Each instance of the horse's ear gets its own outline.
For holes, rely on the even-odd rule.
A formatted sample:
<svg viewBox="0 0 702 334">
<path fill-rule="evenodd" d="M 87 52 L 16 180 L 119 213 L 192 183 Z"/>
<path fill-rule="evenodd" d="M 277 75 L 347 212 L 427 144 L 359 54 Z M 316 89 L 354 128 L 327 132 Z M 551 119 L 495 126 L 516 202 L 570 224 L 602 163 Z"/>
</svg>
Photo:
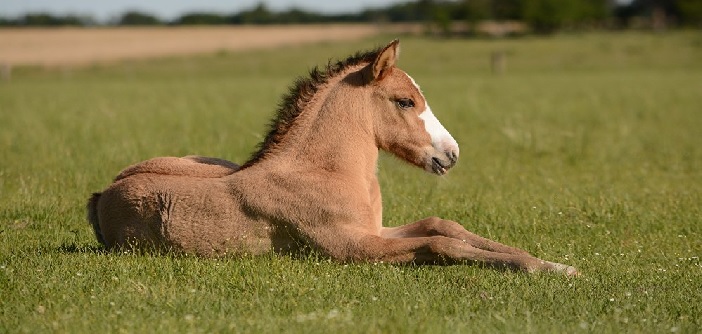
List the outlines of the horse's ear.
<svg viewBox="0 0 702 334">
<path fill-rule="evenodd" d="M 373 80 L 378 81 L 382 80 L 389 72 L 394 65 L 396 61 L 399 56 L 399 40 L 395 39 L 390 43 L 379 52 L 374 61 L 372 67 Z"/>
</svg>

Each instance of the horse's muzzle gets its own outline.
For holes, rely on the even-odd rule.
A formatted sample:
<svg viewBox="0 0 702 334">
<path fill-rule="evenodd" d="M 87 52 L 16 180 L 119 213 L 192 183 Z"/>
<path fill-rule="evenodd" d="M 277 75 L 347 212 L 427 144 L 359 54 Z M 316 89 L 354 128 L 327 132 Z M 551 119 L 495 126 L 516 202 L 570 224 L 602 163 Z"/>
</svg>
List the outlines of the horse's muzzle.
<svg viewBox="0 0 702 334">
<path fill-rule="evenodd" d="M 438 175 L 445 175 L 449 169 L 456 165 L 458 159 L 458 155 L 457 150 L 449 150 L 442 152 L 437 152 L 438 154 L 432 156 L 430 164 L 428 170 Z"/>
</svg>

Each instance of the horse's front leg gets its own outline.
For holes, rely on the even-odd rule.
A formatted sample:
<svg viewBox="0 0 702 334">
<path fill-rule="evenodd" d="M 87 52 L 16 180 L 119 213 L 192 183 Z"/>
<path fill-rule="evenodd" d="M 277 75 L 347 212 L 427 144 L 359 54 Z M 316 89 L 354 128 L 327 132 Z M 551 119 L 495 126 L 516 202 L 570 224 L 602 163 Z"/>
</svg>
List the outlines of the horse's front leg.
<svg viewBox="0 0 702 334">
<path fill-rule="evenodd" d="M 435 217 L 430 217 L 419 221 L 402 226 L 387 228 L 381 229 L 381 237 L 392 238 L 425 237 L 430 236 L 443 236 L 463 241 L 474 247 L 488 251 L 511 254 L 524 255 L 531 256 L 528 252 L 519 248 L 508 246 L 486 238 L 482 237 L 467 230 L 461 225 L 456 222 Z"/>
<path fill-rule="evenodd" d="M 492 240 L 485 238 L 466 230 L 463 226 L 453 221 L 441 219 L 437 217 L 431 217 L 409 224 L 397 227 L 385 228 L 381 230 L 380 236 L 384 238 L 396 239 L 410 239 L 439 236 L 455 239 L 468 245 L 472 248 L 469 253 L 475 260 L 492 264 L 499 263 L 529 271 L 542 270 L 563 272 L 569 275 L 578 275 L 577 270 L 573 267 L 558 263 L 541 260 L 533 256 L 526 251 L 519 248 L 508 246 Z"/>
<path fill-rule="evenodd" d="M 367 235 L 351 248 L 347 258 L 365 261 L 380 261 L 392 263 L 429 262 L 469 262 L 480 263 L 497 268 L 506 268 L 529 272 L 558 272 L 571 276 L 579 274 L 575 268 L 562 264 L 545 261 L 529 255 L 504 253 L 489 251 L 477 248 L 464 241 L 444 236 L 393 238 L 387 238 L 371 235 Z"/>
</svg>

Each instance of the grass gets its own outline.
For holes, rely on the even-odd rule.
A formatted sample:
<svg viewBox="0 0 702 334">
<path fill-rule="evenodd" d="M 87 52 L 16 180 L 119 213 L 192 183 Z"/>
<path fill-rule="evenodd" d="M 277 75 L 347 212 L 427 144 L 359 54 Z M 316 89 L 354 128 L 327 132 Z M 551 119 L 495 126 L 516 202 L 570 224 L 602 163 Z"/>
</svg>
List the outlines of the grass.
<svg viewBox="0 0 702 334">
<path fill-rule="evenodd" d="M 443 179 L 427 175 L 384 154 L 380 169 L 386 225 L 399 225 L 433 214 L 459 221 L 472 231 L 528 250 L 540 257 L 577 266 L 584 275 L 573 279 L 553 275 L 501 272 L 474 266 L 394 266 L 378 264 L 339 265 L 313 255 L 302 259 L 283 257 L 204 259 L 194 257 L 104 253 L 99 247 L 85 219 L 84 203 L 90 193 L 103 189 L 123 166 L 155 156 L 201 154 L 243 162 L 254 149 L 279 98 L 293 78 L 313 66 L 383 42 L 389 38 L 262 51 L 132 62 L 81 69 L 17 68 L 11 81 L 0 85 L 0 332 L 334 332 L 653 332 L 699 332 L 702 328 L 702 270 L 699 259 L 702 249 L 702 152 L 700 132 L 702 128 L 702 37 L 693 31 L 661 34 L 592 34 L 490 41 L 403 39 L 401 64 L 421 85 L 435 112 L 461 145 L 461 162 Z M 507 53 L 507 71 L 502 75 L 491 75 L 488 60 L 493 50 Z"/>
</svg>

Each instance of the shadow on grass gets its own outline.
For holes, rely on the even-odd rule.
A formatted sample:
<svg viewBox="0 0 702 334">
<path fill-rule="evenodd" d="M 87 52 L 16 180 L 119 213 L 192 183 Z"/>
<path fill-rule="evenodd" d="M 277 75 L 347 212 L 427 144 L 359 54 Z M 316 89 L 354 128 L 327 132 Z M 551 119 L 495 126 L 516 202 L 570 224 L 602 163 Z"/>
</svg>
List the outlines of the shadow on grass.
<svg viewBox="0 0 702 334">
<path fill-rule="evenodd" d="M 180 258 L 196 257 L 205 259 L 208 258 L 172 249 L 147 248 L 125 249 L 115 249 L 109 250 L 102 245 L 88 244 L 80 244 L 73 242 L 65 242 L 53 251 L 64 254 L 98 254 L 103 255 L 107 254 L 140 256 L 147 257 Z M 213 258 L 228 258 L 241 259 L 254 257 L 263 258 L 269 257 L 288 258 L 295 261 L 311 263 L 328 262 L 336 262 L 318 251 L 309 247 L 305 246 L 293 251 L 276 251 L 263 255 L 254 256 L 250 255 L 224 255 Z M 414 267 L 432 267 L 465 266 L 475 267 L 494 270 L 502 272 L 509 272 L 524 273 L 524 271 L 517 268 L 502 264 L 494 265 L 487 264 L 475 261 L 453 261 L 446 259 L 424 262 L 415 262 L 392 264 L 392 266 L 413 268 Z M 368 262 L 361 262 L 356 264 L 367 263 L 373 263 L 373 260 Z M 49 249 L 39 249 L 39 252 L 46 251 Z M 344 262 L 337 262 L 340 266 Z"/>
<path fill-rule="evenodd" d="M 86 253 L 99 254 L 103 254 L 108 253 L 104 246 L 88 244 L 64 243 L 56 249 L 59 253 L 72 254 L 81 254 Z"/>
</svg>

